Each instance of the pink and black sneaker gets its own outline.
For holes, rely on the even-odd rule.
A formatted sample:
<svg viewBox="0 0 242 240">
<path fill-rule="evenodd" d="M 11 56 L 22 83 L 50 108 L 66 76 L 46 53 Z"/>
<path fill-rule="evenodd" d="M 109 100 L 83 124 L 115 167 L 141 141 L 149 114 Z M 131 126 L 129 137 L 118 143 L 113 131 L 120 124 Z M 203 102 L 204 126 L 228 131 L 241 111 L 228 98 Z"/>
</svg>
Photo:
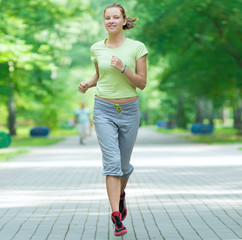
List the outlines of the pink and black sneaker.
<svg viewBox="0 0 242 240">
<path fill-rule="evenodd" d="M 114 235 L 117 236 L 121 236 L 127 234 L 127 230 L 123 224 L 121 220 L 121 215 L 119 211 L 116 211 L 111 214 L 111 218 L 114 224 L 115 229 L 114 231 Z"/>
<path fill-rule="evenodd" d="M 120 197 L 119 207 L 119 211 L 121 214 L 121 221 L 122 221 L 126 218 L 127 214 L 127 211 L 125 197 L 125 191 Z"/>
</svg>

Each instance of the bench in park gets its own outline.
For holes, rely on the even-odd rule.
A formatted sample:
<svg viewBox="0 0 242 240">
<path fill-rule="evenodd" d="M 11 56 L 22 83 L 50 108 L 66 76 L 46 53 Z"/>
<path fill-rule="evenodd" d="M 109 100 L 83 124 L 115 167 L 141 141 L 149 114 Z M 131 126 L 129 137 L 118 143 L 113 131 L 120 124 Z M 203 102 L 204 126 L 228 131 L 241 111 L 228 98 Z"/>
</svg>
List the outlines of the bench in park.
<svg viewBox="0 0 242 240">
<path fill-rule="evenodd" d="M 48 136 L 50 131 L 48 127 L 42 126 L 35 126 L 37 127 L 33 127 L 30 131 L 30 136 L 33 137 L 44 137 Z"/>
<path fill-rule="evenodd" d="M 213 133 L 214 128 L 212 124 L 194 123 L 196 124 L 192 124 L 191 128 L 191 132 L 195 134 L 209 134 Z"/>
<path fill-rule="evenodd" d="M 11 138 L 10 134 L 8 134 L 4 132 L 0 132 L 0 148 L 4 148 L 8 147 L 11 143 Z"/>
</svg>

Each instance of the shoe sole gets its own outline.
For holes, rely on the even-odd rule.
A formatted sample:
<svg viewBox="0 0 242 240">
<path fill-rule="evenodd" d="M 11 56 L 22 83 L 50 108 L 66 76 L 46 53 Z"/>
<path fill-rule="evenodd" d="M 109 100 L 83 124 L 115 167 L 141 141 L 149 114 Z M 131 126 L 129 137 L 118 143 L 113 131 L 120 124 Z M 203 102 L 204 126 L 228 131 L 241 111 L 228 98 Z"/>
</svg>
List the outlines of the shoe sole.
<svg viewBox="0 0 242 240">
<path fill-rule="evenodd" d="M 116 236 L 122 236 L 126 234 L 127 234 L 128 231 L 126 230 L 128 229 L 122 231 L 117 233 L 115 231 L 114 234 Z"/>
</svg>

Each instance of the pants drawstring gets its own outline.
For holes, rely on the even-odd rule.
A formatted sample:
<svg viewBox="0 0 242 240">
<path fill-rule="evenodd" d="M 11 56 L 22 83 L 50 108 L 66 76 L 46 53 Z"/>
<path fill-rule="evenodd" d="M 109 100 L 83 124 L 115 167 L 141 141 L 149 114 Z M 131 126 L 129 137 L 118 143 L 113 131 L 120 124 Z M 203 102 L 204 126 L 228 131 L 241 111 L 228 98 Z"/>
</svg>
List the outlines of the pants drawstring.
<svg viewBox="0 0 242 240">
<path fill-rule="evenodd" d="M 122 107 L 118 104 L 116 104 L 116 110 L 119 111 L 120 111 L 120 116 L 123 112 Z"/>
</svg>

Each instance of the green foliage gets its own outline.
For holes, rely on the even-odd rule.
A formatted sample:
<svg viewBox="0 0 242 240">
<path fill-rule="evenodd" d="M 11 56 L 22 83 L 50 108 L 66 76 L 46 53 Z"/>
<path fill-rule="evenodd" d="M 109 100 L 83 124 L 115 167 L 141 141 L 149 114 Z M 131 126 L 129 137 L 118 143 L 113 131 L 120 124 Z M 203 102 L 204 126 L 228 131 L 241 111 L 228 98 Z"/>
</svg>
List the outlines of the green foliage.
<svg viewBox="0 0 242 240">
<path fill-rule="evenodd" d="M 87 58 L 78 57 L 83 60 L 72 64 L 71 50 L 74 43 L 81 49 L 87 49 L 88 36 L 95 34 L 95 28 L 88 33 L 90 28 L 85 24 L 87 19 L 91 24 L 92 19 L 84 13 L 90 5 L 85 1 L 67 1 L 49 1 L 31 0 L 15 1 L 1 1 L 1 8 L 2 12 L 0 24 L 0 45 L 1 49 L 0 56 L 0 92 L 1 98 L 0 107 L 7 103 L 7 98 L 2 102 L 3 96 L 11 93 L 15 95 L 17 106 L 16 110 L 18 119 L 20 121 L 28 119 L 33 119 L 36 124 L 46 125 L 52 128 L 57 127 L 60 116 L 60 108 L 64 107 L 68 108 L 73 98 L 71 94 L 68 90 L 74 87 L 67 82 L 68 68 L 71 65 L 87 65 Z M 4 123 L 4 119 L 0 118 L 1 123 Z"/>
<path fill-rule="evenodd" d="M 242 97 L 241 42 L 242 19 L 240 0 L 228 1 L 211 0 L 193 1 L 163 0 L 165 1 L 152 0 L 126 1 L 122 0 L 118 2 L 125 7 L 127 16 L 138 17 L 137 26 L 133 29 L 125 32 L 125 36 L 133 38 L 144 42 L 149 51 L 148 58 L 148 83 L 144 91 L 139 92 L 141 111 L 144 124 L 152 124 L 159 120 L 176 121 L 178 126 L 186 129 L 188 123 L 193 122 L 196 116 L 198 102 L 202 100 L 205 105 L 205 118 L 220 116 L 223 106 L 234 107 L 238 106 Z M 7 106 L 9 98 L 13 93 L 16 104 L 17 122 L 25 122 L 31 120 L 32 124 L 45 125 L 56 130 L 61 121 L 72 119 L 74 109 L 79 107 L 80 101 L 85 101 L 88 107 L 92 109 L 94 93 L 92 88 L 84 96 L 78 92 L 78 85 L 80 81 L 88 81 L 93 75 L 95 70 L 91 61 L 89 48 L 95 42 L 108 36 L 102 24 L 104 8 L 114 2 L 110 0 L 95 1 L 91 0 L 23 0 L 19 1 L 9 0 L 1 0 L 0 29 L 0 124 L 5 124 L 7 120 Z"/>
<path fill-rule="evenodd" d="M 163 101 L 164 109 L 170 108 L 171 115 L 176 115 L 179 111 L 182 98 L 182 108 L 185 113 L 184 118 L 187 118 L 186 123 L 189 119 L 189 112 L 195 112 L 197 99 L 202 98 L 206 99 L 212 102 L 215 110 L 220 108 L 224 104 L 233 103 L 241 98 L 242 89 L 241 86 L 242 79 L 241 70 L 242 63 L 241 54 L 242 51 L 240 42 L 242 25 L 240 1 L 236 0 L 231 2 L 218 0 L 212 1 L 207 0 L 199 1 L 180 1 L 176 0 L 168 1 L 160 1 L 156 0 L 146 1 L 142 0 L 138 2 L 136 9 L 142 20 L 142 26 L 139 27 L 138 38 L 145 42 L 150 50 L 150 54 L 149 58 L 152 65 L 158 65 L 161 58 L 165 59 L 165 64 L 161 65 L 161 70 L 157 77 L 160 81 L 159 89 L 167 94 L 167 98 Z M 239 97 L 237 93 L 241 93 Z"/>
</svg>

